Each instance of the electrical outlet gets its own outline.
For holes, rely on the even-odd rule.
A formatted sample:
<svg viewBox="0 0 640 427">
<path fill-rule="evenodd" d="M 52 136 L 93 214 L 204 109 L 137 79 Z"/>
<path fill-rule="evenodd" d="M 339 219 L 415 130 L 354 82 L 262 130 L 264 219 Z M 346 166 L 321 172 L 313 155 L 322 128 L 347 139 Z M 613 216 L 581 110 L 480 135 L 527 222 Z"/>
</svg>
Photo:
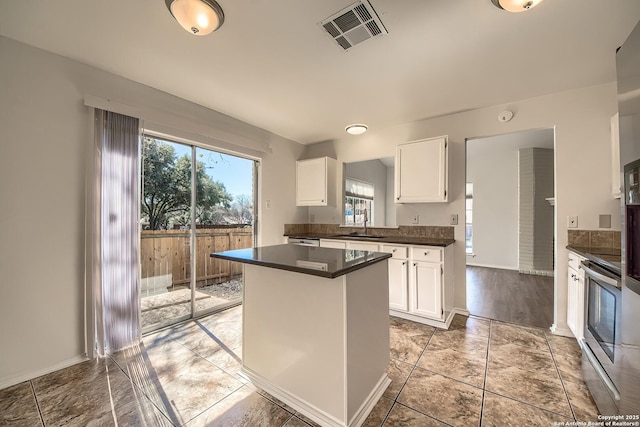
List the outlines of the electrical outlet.
<svg viewBox="0 0 640 427">
<path fill-rule="evenodd" d="M 578 226 L 578 217 L 576 216 L 568 216 L 567 219 L 567 228 L 577 228 Z"/>
<path fill-rule="evenodd" d="M 458 214 L 451 214 L 450 217 L 450 225 L 458 225 Z"/>
<path fill-rule="evenodd" d="M 413 216 L 412 223 L 415 224 L 419 224 L 419 216 L 420 215 L 416 214 Z"/>
<path fill-rule="evenodd" d="M 266 202 L 266 209 L 270 209 L 271 207 L 271 200 L 267 199 Z"/>
<path fill-rule="evenodd" d="M 310 222 L 313 223 L 315 222 L 315 214 L 310 214 Z"/>
</svg>

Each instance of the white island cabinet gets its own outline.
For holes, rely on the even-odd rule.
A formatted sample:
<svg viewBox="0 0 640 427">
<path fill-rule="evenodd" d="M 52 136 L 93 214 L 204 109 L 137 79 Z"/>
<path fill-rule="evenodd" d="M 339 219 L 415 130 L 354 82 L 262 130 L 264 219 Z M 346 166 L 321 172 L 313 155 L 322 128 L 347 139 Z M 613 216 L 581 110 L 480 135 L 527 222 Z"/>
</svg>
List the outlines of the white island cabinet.
<svg viewBox="0 0 640 427">
<path fill-rule="evenodd" d="M 277 245 L 218 253 L 211 256 L 244 263 L 242 372 L 253 383 L 322 426 L 358 427 L 362 424 L 390 383 L 386 371 L 390 358 L 387 265 L 388 254 L 356 250 L 286 245 Z"/>
</svg>

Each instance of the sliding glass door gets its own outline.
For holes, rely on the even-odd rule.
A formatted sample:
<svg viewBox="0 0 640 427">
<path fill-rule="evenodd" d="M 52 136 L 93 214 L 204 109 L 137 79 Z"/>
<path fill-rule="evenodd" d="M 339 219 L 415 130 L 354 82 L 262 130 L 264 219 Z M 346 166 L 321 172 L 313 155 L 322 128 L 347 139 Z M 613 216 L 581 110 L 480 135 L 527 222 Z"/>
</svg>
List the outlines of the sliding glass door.
<svg viewBox="0 0 640 427">
<path fill-rule="evenodd" d="M 211 259 L 209 253 L 253 246 L 255 230 L 254 210 L 256 170 L 256 161 L 144 135 L 142 153 L 141 230 L 140 234 L 141 252 L 141 320 L 143 333 L 241 303 L 242 293 L 242 271 L 240 265 L 226 261 Z"/>
<path fill-rule="evenodd" d="M 197 147 L 195 151 L 198 170 L 197 174 L 206 178 L 196 180 L 196 222 L 195 241 L 196 253 L 201 254 L 196 257 L 196 267 L 195 310 L 197 316 L 212 312 L 241 302 L 242 294 L 242 269 L 240 264 L 209 257 L 209 253 L 252 247 L 254 238 L 254 161 Z"/>
</svg>

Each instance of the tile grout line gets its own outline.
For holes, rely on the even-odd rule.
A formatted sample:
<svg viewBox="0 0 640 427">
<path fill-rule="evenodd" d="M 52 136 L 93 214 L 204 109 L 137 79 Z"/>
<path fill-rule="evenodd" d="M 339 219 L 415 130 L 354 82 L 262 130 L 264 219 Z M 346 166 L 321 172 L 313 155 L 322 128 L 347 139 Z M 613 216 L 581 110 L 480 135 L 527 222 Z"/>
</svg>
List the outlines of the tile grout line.
<svg viewBox="0 0 640 427">
<path fill-rule="evenodd" d="M 547 336 L 545 332 L 545 340 L 552 356 L 552 360 L 553 360 L 556 371 L 559 378 L 568 403 L 573 417 L 576 422 L 577 418 L 570 398 L 565 386 L 564 381 L 560 372 L 556 359 L 556 358 Z"/>
<path fill-rule="evenodd" d="M 486 391 L 495 395 L 500 396 L 507 399 L 524 404 L 530 407 L 561 416 L 566 416 L 566 414 L 561 413 L 520 399 L 504 394 L 494 391 L 486 390 Z M 548 341 L 546 333 L 544 333 L 544 337 L 553 360 L 553 364 L 563 387 L 563 389 L 565 396 L 569 401 L 568 394 L 565 388 L 556 364 L 553 352 Z M 498 320 L 493 319 L 491 322 L 502 323 L 516 327 L 523 328 L 522 326 L 516 324 L 512 324 Z M 529 327 L 525 327 L 526 328 L 537 329 L 542 329 L 535 327 Z M 573 409 L 570 403 L 570 409 L 572 409 L 572 416 L 573 414 Z M 487 367 L 487 374 L 488 372 L 488 365 Z M 574 418 L 575 421 L 575 415 Z"/>
<path fill-rule="evenodd" d="M 485 373 L 485 385 L 483 388 L 483 392 L 488 392 L 500 397 L 524 404 L 530 407 L 561 416 L 565 416 L 567 414 L 562 414 L 558 412 L 544 408 L 540 406 L 503 394 L 493 391 L 486 390 L 486 378 L 488 374 L 488 354 L 490 345 L 489 343 L 487 354 L 487 369 Z M 500 323 L 506 323 L 501 321 L 492 319 L 491 322 L 492 325 L 494 321 Z M 484 393 L 483 394 L 483 411 L 484 409 Z M 490 330 L 489 341 L 491 337 L 491 327 Z M 519 325 L 512 324 L 513 326 L 520 327 Z M 554 366 L 556 366 L 555 359 L 554 360 Z M 545 342 L 547 337 L 545 333 Z M 551 350 L 552 357 L 553 359 L 553 353 Z M 565 393 L 566 396 L 566 390 Z"/>
<path fill-rule="evenodd" d="M 29 380 L 29 384 L 30 384 L 33 395 L 35 401 L 39 416 L 41 420 L 43 426 L 46 427 L 46 425 L 40 406 L 36 393 L 35 388 L 33 384 L 33 380 Z"/>
<path fill-rule="evenodd" d="M 412 368 L 403 386 L 394 401 L 394 405 L 392 407 L 396 404 L 400 405 L 425 416 L 431 419 L 451 427 L 453 425 L 441 419 L 425 413 L 417 409 L 397 401 L 397 397 L 399 397 L 407 382 L 412 373 L 417 369 L 423 370 L 466 385 L 476 388 L 481 388 L 468 383 L 433 370 L 417 366 L 417 364 L 426 351 L 427 348 L 431 340 L 436 334 L 439 329 L 435 327 L 427 343 L 421 352 L 418 358 Z M 390 410 L 383 422 L 383 426 L 387 419 L 391 411 Z M 442 333 L 448 332 L 450 330 L 443 330 Z M 396 360 L 409 364 L 397 358 Z M 471 335 L 477 335 L 476 333 Z"/>
<path fill-rule="evenodd" d="M 238 378 L 204 357 L 197 352 L 191 349 L 177 339 L 169 338 L 170 340 L 183 347 L 194 355 L 198 358 L 203 360 L 207 363 L 241 383 L 240 387 L 234 390 L 199 413 L 183 424 L 185 425 L 191 422 L 195 419 L 203 414 L 216 405 L 229 397 L 244 387 L 246 384 L 239 380 Z M 264 396 L 260 396 L 267 400 Z"/>
<path fill-rule="evenodd" d="M 417 359 L 412 365 L 411 363 L 412 367 L 407 378 L 404 382 L 402 386 L 395 397 L 394 396 L 393 402 L 389 411 L 385 416 L 381 425 L 382 426 L 384 425 L 396 403 L 402 405 L 397 399 L 401 394 L 405 387 L 409 379 L 417 366 L 418 362 L 424 353 L 435 333 L 436 329 L 434 328 L 431 333 L 428 340 Z M 415 410 L 414 408 L 411 408 L 403 404 L 410 409 Z"/>
<path fill-rule="evenodd" d="M 402 406 L 410 410 L 418 413 L 432 420 L 438 421 L 437 422 L 448 426 L 455 427 L 455 426 L 451 424 L 433 416 L 425 413 L 417 409 L 411 407 L 407 405 L 400 402 L 395 402 L 393 406 L 395 406 L 395 404 Z M 382 427 L 384 427 L 384 423 L 383 421 Z M 386 422 L 386 417 L 385 420 Z"/>
<path fill-rule="evenodd" d="M 113 355 L 107 355 L 115 365 L 125 376 L 128 380 L 134 390 L 137 390 L 141 397 L 145 399 L 149 404 L 157 409 L 161 416 L 165 418 L 169 423 L 171 425 L 175 427 L 176 425 L 172 419 L 162 410 L 143 388 L 142 386 L 138 385 L 132 376 L 131 372 L 129 372 L 129 368 L 127 365 L 127 371 L 118 363 Z"/>
<path fill-rule="evenodd" d="M 479 423 L 479 427 L 482 426 L 482 420 L 484 415 L 485 401 L 488 370 L 489 354 L 491 345 L 491 341 L 493 320 L 491 318 L 489 321 L 489 331 L 487 344 L 487 348 L 485 358 L 485 372 L 483 380 L 482 389 L 482 399 L 480 411 Z"/>
</svg>

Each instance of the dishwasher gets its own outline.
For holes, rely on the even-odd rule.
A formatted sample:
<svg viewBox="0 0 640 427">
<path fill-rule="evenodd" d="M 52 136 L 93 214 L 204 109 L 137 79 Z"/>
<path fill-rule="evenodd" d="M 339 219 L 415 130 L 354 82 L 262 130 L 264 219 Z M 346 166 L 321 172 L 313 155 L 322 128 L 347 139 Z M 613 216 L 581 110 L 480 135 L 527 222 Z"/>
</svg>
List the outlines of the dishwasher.
<svg viewBox="0 0 640 427">
<path fill-rule="evenodd" d="M 288 243 L 291 244 L 305 246 L 319 247 L 320 245 L 320 240 L 317 238 L 305 238 L 293 237 L 289 237 L 288 239 Z"/>
</svg>

